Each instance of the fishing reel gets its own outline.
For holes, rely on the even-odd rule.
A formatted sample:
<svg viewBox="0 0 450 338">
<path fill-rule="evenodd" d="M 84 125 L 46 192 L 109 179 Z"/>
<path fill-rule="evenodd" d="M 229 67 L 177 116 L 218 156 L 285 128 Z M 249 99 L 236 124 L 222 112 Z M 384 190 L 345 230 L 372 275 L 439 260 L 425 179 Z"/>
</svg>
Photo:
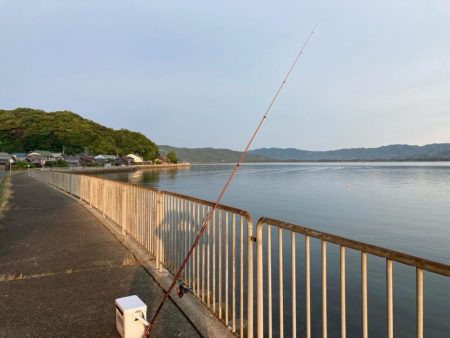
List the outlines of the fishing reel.
<svg viewBox="0 0 450 338">
<path fill-rule="evenodd" d="M 180 280 L 177 290 L 177 294 L 179 298 L 183 298 L 184 295 L 192 291 L 192 288 L 188 286 L 182 282 Z"/>
</svg>

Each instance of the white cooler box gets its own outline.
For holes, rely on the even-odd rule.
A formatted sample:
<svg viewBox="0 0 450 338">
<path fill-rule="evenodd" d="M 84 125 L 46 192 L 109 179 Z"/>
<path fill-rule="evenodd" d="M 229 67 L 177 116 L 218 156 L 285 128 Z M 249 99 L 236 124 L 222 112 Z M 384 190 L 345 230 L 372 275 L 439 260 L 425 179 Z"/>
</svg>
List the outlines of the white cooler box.
<svg viewBox="0 0 450 338">
<path fill-rule="evenodd" d="M 145 330 L 147 322 L 146 320 L 147 308 L 146 304 L 136 295 L 130 296 L 116 299 L 115 303 L 116 305 L 116 326 L 119 333 L 123 338 L 141 338 Z"/>
</svg>

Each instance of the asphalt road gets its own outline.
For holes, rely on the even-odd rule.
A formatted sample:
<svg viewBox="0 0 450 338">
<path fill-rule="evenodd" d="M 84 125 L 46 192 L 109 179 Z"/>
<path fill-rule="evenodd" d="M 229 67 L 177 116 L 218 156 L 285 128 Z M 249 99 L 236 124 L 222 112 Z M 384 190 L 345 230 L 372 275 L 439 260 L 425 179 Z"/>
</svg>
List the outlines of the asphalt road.
<svg viewBox="0 0 450 338">
<path fill-rule="evenodd" d="M 148 313 L 153 313 L 164 293 L 141 265 L 137 264 L 126 248 L 92 215 L 77 202 L 22 173 L 12 176 L 12 195 L 9 209 L 0 220 L 0 337 L 119 337 L 115 327 L 115 298 L 136 294 L 148 305 Z M 154 328 L 152 337 L 199 337 L 198 333 L 188 320 L 170 301 L 163 309 Z"/>
</svg>

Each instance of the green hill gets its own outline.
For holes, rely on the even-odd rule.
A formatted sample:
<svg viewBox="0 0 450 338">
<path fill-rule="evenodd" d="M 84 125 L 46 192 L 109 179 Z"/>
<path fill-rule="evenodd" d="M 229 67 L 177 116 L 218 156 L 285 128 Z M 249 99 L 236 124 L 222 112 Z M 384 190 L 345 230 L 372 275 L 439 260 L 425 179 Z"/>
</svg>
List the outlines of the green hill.
<svg viewBox="0 0 450 338">
<path fill-rule="evenodd" d="M 73 154 L 84 153 L 97 154 L 101 153 L 125 155 L 131 153 L 141 154 L 146 159 L 154 159 L 158 153 L 158 146 L 142 134 L 124 129 L 116 130 L 101 125 L 69 111 L 46 112 L 27 108 L 18 108 L 13 110 L 0 110 L 0 151 L 13 152 L 26 152 L 36 149 L 42 149 L 57 152 L 62 152 L 63 146 L 66 154 Z"/>
</svg>

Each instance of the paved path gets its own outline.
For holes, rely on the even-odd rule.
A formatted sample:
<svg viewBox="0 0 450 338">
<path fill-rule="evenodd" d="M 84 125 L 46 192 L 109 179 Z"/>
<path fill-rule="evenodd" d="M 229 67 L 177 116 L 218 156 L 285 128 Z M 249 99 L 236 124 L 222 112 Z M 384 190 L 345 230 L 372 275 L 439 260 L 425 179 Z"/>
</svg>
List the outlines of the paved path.
<svg viewBox="0 0 450 338">
<path fill-rule="evenodd" d="M 119 297 L 136 294 L 147 303 L 151 314 L 163 295 L 162 291 L 142 266 L 135 263 L 126 248 L 92 215 L 78 203 L 53 189 L 21 173 L 13 176 L 12 183 L 12 196 L 9 209 L 0 221 L 0 337 L 119 337 L 115 327 L 115 311 L 114 300 Z M 170 301 L 163 310 L 153 332 L 153 337 L 199 337 L 198 333 L 185 317 Z"/>
</svg>

